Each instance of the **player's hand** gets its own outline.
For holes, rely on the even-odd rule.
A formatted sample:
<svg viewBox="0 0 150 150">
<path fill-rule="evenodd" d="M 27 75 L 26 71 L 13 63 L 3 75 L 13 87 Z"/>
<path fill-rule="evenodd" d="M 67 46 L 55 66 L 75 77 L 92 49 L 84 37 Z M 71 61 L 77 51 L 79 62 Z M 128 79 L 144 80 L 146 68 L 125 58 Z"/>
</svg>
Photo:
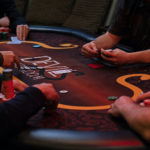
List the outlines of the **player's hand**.
<svg viewBox="0 0 150 150">
<path fill-rule="evenodd" d="M 3 16 L 0 20 L 0 26 L 3 27 L 8 27 L 10 25 L 10 21 L 8 17 L 6 15 L 4 18 Z"/>
<path fill-rule="evenodd" d="M 119 65 L 128 64 L 129 60 L 129 57 L 127 56 L 130 54 L 124 51 L 119 49 L 115 49 L 111 51 L 106 51 L 108 50 L 101 49 L 101 57 L 105 60 L 111 62 L 112 64 Z"/>
<path fill-rule="evenodd" d="M 108 113 L 115 117 L 121 117 L 122 116 L 122 112 L 123 108 L 128 109 L 128 105 L 131 104 L 133 104 L 134 103 L 132 99 L 130 97 L 124 96 L 119 97 L 116 101 L 115 99 L 115 102 L 111 104 L 111 107 L 108 111 Z"/>
<path fill-rule="evenodd" d="M 17 38 L 20 40 L 26 40 L 27 37 L 29 32 L 29 26 L 27 25 L 17 25 L 16 34 L 17 34 Z"/>
<path fill-rule="evenodd" d="M 21 81 L 15 80 L 13 80 L 13 84 L 14 88 L 17 92 L 21 92 L 25 90 L 25 88 L 27 88 L 29 86 Z"/>
<path fill-rule="evenodd" d="M 1 55 L 2 53 L 3 58 L 3 62 L 2 66 L 6 68 L 14 68 L 15 63 L 16 64 L 18 69 L 20 69 L 20 63 L 19 58 L 13 53 L 15 52 L 9 51 L 0 51 Z"/>
<path fill-rule="evenodd" d="M 45 96 L 47 100 L 48 104 L 50 102 L 53 106 L 53 107 L 57 108 L 58 102 L 59 104 L 59 98 L 60 100 L 59 96 L 54 88 L 54 86 L 52 84 L 48 83 L 43 83 L 34 85 L 33 86 L 39 89 L 40 91 L 41 89 L 41 91 Z"/>
<path fill-rule="evenodd" d="M 139 96 L 135 99 L 135 102 L 141 105 L 142 106 L 150 106 L 150 91 L 145 93 L 144 93 Z"/>
<path fill-rule="evenodd" d="M 84 56 L 89 57 L 98 57 L 98 50 L 96 46 L 95 42 L 92 41 L 83 45 L 81 51 Z"/>
</svg>

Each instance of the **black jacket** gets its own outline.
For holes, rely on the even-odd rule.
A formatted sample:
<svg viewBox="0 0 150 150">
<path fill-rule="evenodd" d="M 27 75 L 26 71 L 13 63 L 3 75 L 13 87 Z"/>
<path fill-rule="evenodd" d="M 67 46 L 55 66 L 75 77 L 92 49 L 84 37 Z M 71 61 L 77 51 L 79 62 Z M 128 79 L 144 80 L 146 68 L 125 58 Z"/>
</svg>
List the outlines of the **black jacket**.
<svg viewBox="0 0 150 150">
<path fill-rule="evenodd" d="M 40 109 L 44 104 L 44 103 L 46 100 L 45 96 L 42 94 L 40 90 L 34 87 L 29 87 L 22 92 L 16 95 L 15 98 L 14 98 L 9 101 L 2 103 L 0 103 L 0 141 L 2 141 L 16 135 L 16 134 L 22 130 L 26 123 L 29 118 L 38 111 L 40 110 Z"/>
<path fill-rule="evenodd" d="M 7 16 L 9 17 L 10 21 L 10 27 L 13 32 L 15 32 L 16 28 L 16 26 L 22 24 L 26 24 L 26 22 L 17 9 L 15 4 L 14 0 L 0 0 L 0 18 L 6 15 Z"/>
</svg>

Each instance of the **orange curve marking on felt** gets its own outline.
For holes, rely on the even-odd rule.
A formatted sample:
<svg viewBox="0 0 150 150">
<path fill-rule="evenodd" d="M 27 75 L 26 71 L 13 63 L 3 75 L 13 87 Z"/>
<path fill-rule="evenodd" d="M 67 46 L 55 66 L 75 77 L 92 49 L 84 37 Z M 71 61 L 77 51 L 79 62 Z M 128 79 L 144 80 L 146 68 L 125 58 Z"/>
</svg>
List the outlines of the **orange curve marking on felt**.
<svg viewBox="0 0 150 150">
<path fill-rule="evenodd" d="M 146 74 L 131 74 L 129 75 L 125 75 L 118 78 L 116 80 L 118 83 L 128 88 L 133 91 L 133 97 L 132 95 L 133 100 L 142 93 L 142 90 L 139 88 L 127 82 L 126 81 L 127 78 L 133 77 L 140 76 L 140 79 L 143 80 L 150 80 L 150 75 Z M 110 105 L 96 106 L 75 106 L 63 104 L 58 104 L 58 108 L 64 109 L 79 110 L 102 110 L 109 109 L 110 107 Z M 14 75 L 13 78 L 14 80 L 18 80 L 20 82 L 25 83 L 16 77 Z M 4 68 L 0 68 L 0 73 L 2 73 L 2 69 Z"/>
<path fill-rule="evenodd" d="M 128 88 L 133 91 L 133 95 L 132 98 L 133 100 L 143 92 L 141 89 L 127 82 L 126 81 L 127 78 L 133 77 L 140 76 L 140 79 L 143 80 L 148 80 L 150 79 L 150 75 L 146 74 L 132 74 L 128 75 L 125 75 L 120 77 L 116 79 L 117 83 L 118 83 Z M 98 110 L 109 109 L 110 107 L 110 105 L 98 106 L 73 106 L 69 105 L 59 104 L 58 107 L 60 108 L 67 109 L 82 110 Z"/>
<path fill-rule="evenodd" d="M 120 84 L 128 88 L 133 91 L 133 94 L 132 99 L 135 100 L 137 96 L 138 96 L 142 93 L 144 92 L 139 88 L 138 87 L 127 82 L 126 79 L 131 77 L 135 77 L 139 76 L 140 78 L 140 80 L 150 80 L 150 75 L 146 74 L 128 74 L 130 75 L 125 75 L 118 78 L 117 79 L 116 81 Z"/>
<path fill-rule="evenodd" d="M 11 41 L 1 41 L 0 44 L 7 44 L 9 42 L 13 42 Z"/>
<path fill-rule="evenodd" d="M 62 104 L 58 104 L 58 108 L 66 109 L 77 110 L 100 110 L 109 109 L 110 107 L 110 105 L 98 106 L 74 106 Z M 24 82 L 17 78 L 18 77 L 13 76 L 13 79 L 16 80 L 17 80 L 22 83 L 25 84 Z"/>
<path fill-rule="evenodd" d="M 109 109 L 110 107 L 110 105 L 98 106 L 75 106 L 63 104 L 58 104 L 58 108 L 66 109 L 77 110 L 100 110 Z M 14 75 L 13 78 L 15 80 L 17 80 L 22 83 L 25 83 L 16 77 Z"/>
<path fill-rule="evenodd" d="M 62 104 L 58 104 L 58 108 L 66 109 L 79 110 L 100 110 L 109 109 L 110 107 L 110 105 L 98 106 L 74 106 Z M 25 83 L 18 78 L 14 76 L 13 75 L 13 80 L 17 80 L 22 83 L 25 84 Z M 0 73 L 2 73 L 3 69 L 4 68 L 0 67 Z"/>
<path fill-rule="evenodd" d="M 74 45 L 70 43 L 60 44 L 60 47 L 54 47 L 40 42 L 34 41 L 24 41 L 21 43 L 27 43 L 39 45 L 44 48 L 51 49 L 66 49 L 77 48 L 78 46 L 79 45 Z M 11 41 L 3 41 L 1 42 L 0 43 L 1 44 L 7 44 L 9 42 L 13 42 Z"/>
<path fill-rule="evenodd" d="M 126 81 L 127 78 L 140 76 L 140 79 L 143 80 L 150 80 L 150 75 L 146 74 L 128 74 L 130 75 L 125 75 L 120 77 L 116 79 L 117 83 L 118 83 L 128 88 L 133 91 L 133 95 L 132 98 L 134 101 L 136 97 L 140 95 L 143 91 L 139 88 L 134 85 L 131 84 Z M 74 106 L 62 104 L 60 104 L 59 103 L 58 108 L 66 109 L 77 110 L 100 110 L 109 109 L 110 107 L 110 105 L 96 106 Z M 19 82 L 25 83 L 16 77 L 14 75 L 13 78 L 15 80 L 21 81 Z M 0 72 L 2 72 L 2 68 L 0 68 Z"/>
<path fill-rule="evenodd" d="M 60 104 L 59 103 L 58 108 L 66 109 L 77 110 L 100 110 L 109 109 L 110 107 L 110 105 L 98 106 L 75 106 L 63 104 Z"/>
<path fill-rule="evenodd" d="M 23 43 L 27 43 L 36 44 L 48 49 L 67 49 L 76 48 L 79 46 L 77 45 L 73 45 L 72 44 L 68 43 L 66 45 L 68 44 L 69 46 L 62 46 L 58 47 L 53 47 L 49 45 L 39 42 L 35 41 L 23 41 Z M 70 45 L 71 45 L 73 46 L 70 46 Z M 64 44 L 64 45 L 65 45 L 65 44 Z"/>
</svg>

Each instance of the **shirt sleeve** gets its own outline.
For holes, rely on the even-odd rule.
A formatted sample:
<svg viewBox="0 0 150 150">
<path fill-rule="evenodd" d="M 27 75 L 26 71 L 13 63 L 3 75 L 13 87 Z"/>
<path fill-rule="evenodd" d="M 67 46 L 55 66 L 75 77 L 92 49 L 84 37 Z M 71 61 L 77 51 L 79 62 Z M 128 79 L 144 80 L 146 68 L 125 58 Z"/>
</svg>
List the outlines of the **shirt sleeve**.
<svg viewBox="0 0 150 150">
<path fill-rule="evenodd" d="M 120 2 L 117 9 L 116 10 L 115 15 L 114 13 L 114 17 L 110 26 L 108 30 L 108 32 L 109 32 L 116 35 L 120 36 L 124 36 L 128 33 L 130 18 L 131 13 L 133 6 L 134 5 L 136 1 L 134 0 L 130 1 L 132 0 L 120 0 Z"/>
<path fill-rule="evenodd" d="M 0 104 L 0 139 L 4 139 L 16 134 L 23 129 L 24 126 L 27 120 L 40 109 L 43 105 L 46 99 L 46 98 L 39 89 L 38 89 L 34 87 L 29 87 L 24 90 L 26 91 L 21 92 L 14 97 L 16 98 L 10 99 L 12 100 Z"/>
<path fill-rule="evenodd" d="M 25 20 L 21 15 L 17 9 L 14 1 L 12 0 L 5 0 L 4 5 L 4 9 L 7 16 L 9 17 L 10 21 L 10 26 L 12 31 L 15 32 L 16 30 L 16 26 L 22 24 L 27 24 Z"/>
</svg>

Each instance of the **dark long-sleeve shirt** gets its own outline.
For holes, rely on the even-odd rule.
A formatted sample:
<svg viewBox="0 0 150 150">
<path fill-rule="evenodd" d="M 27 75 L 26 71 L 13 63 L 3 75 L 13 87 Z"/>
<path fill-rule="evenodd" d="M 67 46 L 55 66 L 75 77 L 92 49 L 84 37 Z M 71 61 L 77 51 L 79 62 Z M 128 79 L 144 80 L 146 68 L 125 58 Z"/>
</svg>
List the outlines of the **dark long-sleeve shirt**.
<svg viewBox="0 0 150 150">
<path fill-rule="evenodd" d="M 14 0 L 0 0 L 0 18 L 6 15 L 7 16 L 9 17 L 10 21 L 10 27 L 13 32 L 15 32 L 16 28 L 16 26 L 22 24 L 26 24 L 26 21 L 25 20 L 21 15 L 17 9 L 15 4 Z"/>
<path fill-rule="evenodd" d="M 136 50 L 140 50 L 149 49 L 150 47 L 150 1 L 146 0 L 120 0 L 120 2 L 118 8 L 115 13 L 114 18 L 110 27 L 108 31 L 113 34 L 121 36 L 125 39 L 124 41 L 126 45 L 127 45 L 134 48 Z"/>
<path fill-rule="evenodd" d="M 34 87 L 28 87 L 25 91 L 21 92 L 14 97 L 16 98 L 10 99 L 12 100 L 0 104 L 0 139 L 5 139 L 12 136 L 13 135 L 17 134 L 20 130 L 22 130 L 27 120 L 40 109 L 43 105 L 46 99 L 45 97 L 40 90 Z"/>
</svg>

